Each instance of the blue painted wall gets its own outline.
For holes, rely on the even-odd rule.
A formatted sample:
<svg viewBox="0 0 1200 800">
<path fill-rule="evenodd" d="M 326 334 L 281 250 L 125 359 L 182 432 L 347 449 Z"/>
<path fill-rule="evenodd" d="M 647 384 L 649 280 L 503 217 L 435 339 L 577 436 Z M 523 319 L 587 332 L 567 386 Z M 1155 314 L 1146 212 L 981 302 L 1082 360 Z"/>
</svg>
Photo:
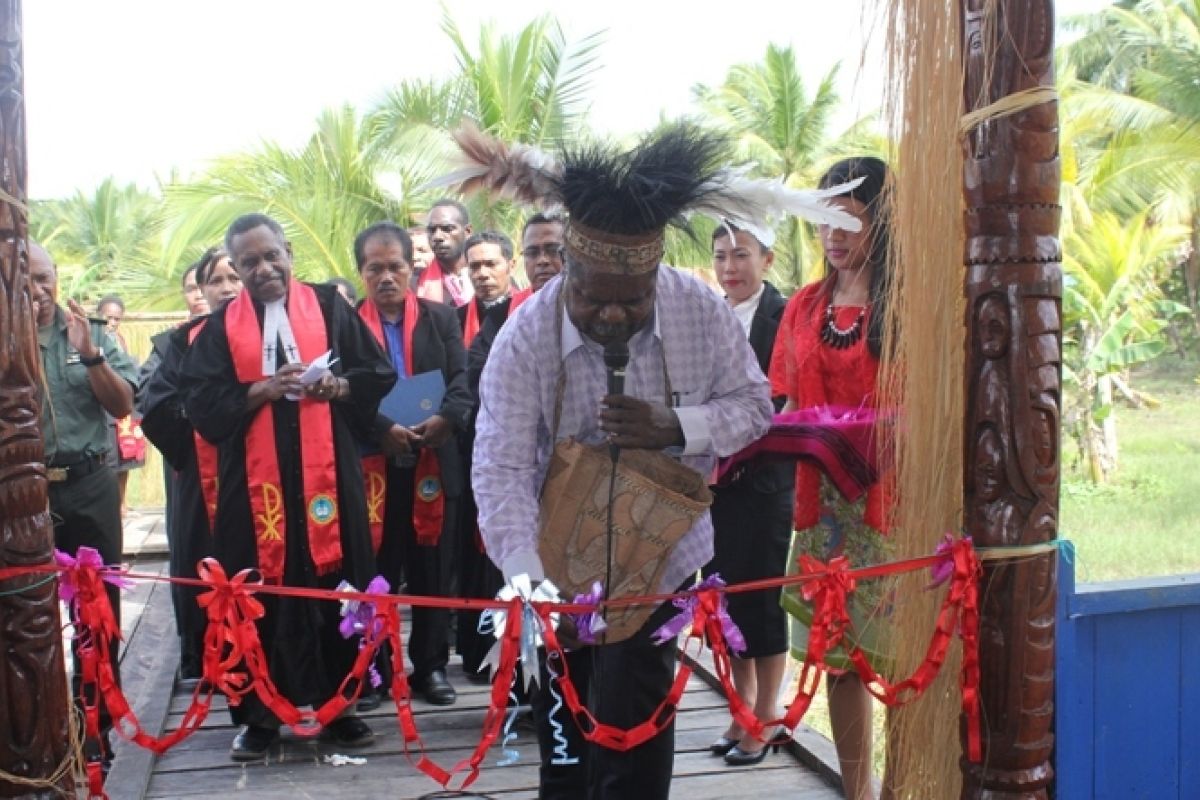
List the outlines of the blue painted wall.
<svg viewBox="0 0 1200 800">
<path fill-rule="evenodd" d="M 1200 574 L 1075 586 L 1073 562 L 1069 549 L 1060 559 L 1057 634 L 1056 735 L 1057 800 L 1173 800 L 1200 800 Z"/>
</svg>

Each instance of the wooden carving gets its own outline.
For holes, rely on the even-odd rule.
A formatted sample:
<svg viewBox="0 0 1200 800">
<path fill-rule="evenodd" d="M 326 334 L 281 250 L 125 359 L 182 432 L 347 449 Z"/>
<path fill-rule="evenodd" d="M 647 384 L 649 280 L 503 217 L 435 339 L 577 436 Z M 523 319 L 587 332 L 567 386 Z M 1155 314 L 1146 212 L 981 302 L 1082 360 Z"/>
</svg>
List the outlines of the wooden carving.
<svg viewBox="0 0 1200 800">
<path fill-rule="evenodd" d="M 964 485 L 966 530 L 978 547 L 1041 544 L 1056 538 L 1058 511 L 1061 314 L 1060 181 L 1057 104 L 1048 103 L 983 123 L 966 139 L 964 179 L 967 210 L 965 251 L 968 322 L 967 408 Z M 987 564 L 981 587 L 981 689 L 985 745 L 983 764 L 964 764 L 963 797 L 1046 798 L 1052 781 L 1056 554 L 1051 552 L 1016 562 Z M 966 110 L 976 110 L 1023 89 L 1053 85 L 1053 0 L 964 0 Z"/>
<path fill-rule="evenodd" d="M 26 184 L 25 139 L 20 0 L 0 0 L 0 188 L 7 196 L 0 196 L 0 568 L 52 562 L 53 530 L 48 510 L 39 414 L 40 354 L 28 291 L 27 220 L 23 204 Z M 0 771 L 34 781 L 49 778 L 67 755 L 68 698 L 55 582 L 36 577 L 0 581 Z M 38 789 L 0 779 L 0 797 L 58 797 L 63 795 L 49 787 Z M 69 774 L 60 788 L 71 787 Z"/>
</svg>

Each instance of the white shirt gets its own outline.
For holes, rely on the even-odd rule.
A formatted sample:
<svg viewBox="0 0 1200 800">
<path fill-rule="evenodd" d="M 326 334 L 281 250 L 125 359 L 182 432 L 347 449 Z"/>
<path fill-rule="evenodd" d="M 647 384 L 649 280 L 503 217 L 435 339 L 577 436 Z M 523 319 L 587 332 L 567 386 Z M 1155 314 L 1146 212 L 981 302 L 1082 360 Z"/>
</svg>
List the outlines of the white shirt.
<svg viewBox="0 0 1200 800">
<path fill-rule="evenodd" d="M 732 306 L 734 314 L 742 325 L 745 334 L 748 338 L 753 319 L 764 292 L 765 286 L 764 282 L 753 295 L 744 301 Z"/>
</svg>

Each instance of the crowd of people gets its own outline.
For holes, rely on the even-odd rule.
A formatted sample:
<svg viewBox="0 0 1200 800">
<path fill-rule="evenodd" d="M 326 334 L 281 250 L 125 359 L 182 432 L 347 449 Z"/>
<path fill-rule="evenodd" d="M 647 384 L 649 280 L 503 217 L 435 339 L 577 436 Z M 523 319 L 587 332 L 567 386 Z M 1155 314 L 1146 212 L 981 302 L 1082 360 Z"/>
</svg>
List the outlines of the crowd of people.
<svg viewBox="0 0 1200 800">
<path fill-rule="evenodd" d="M 709 152 L 664 135 L 630 150 L 591 154 L 564 165 L 560 214 L 534 213 L 523 224 L 519 248 L 501 231 L 473 230 L 466 206 L 451 198 L 435 203 L 418 229 L 383 221 L 358 232 L 353 254 L 360 282 L 305 283 L 294 276 L 291 247 L 279 222 L 263 214 L 245 214 L 182 277 L 190 320 L 156 336 L 140 377 L 111 326 L 90 320 L 79 305 L 58 306 L 54 264 L 44 249 L 31 245 L 31 284 L 47 381 L 43 412 L 57 546 L 92 545 L 109 564 L 121 560 L 121 485 L 105 458 L 134 464 L 111 431 L 136 411 L 145 435 L 165 458 L 170 574 L 194 578 L 200 558 L 216 557 L 230 574 L 250 567 L 268 584 L 334 589 L 346 582 L 362 590 L 378 574 L 395 590 L 425 596 L 491 598 L 515 577 L 553 578 L 546 547 L 564 533 L 550 529 L 542 490 L 553 462 L 574 463 L 579 448 L 593 448 L 615 467 L 634 451 L 681 466 L 705 485 L 718 462 L 766 434 L 774 412 L 821 405 L 872 406 L 884 332 L 888 245 L 884 164 L 869 157 L 838 162 L 821 181 L 824 188 L 864 180 L 828 202 L 861 223 L 858 230 L 822 224 L 825 275 L 787 299 L 765 279 L 774 259 L 772 227 L 757 219 L 723 219 L 712 235 L 712 267 L 724 297 L 687 272 L 661 264 L 664 230 L 681 216 L 711 170 Z M 702 573 L 734 583 L 786 573 L 790 551 L 850 556 L 856 566 L 886 555 L 887 482 L 855 505 L 843 500 L 815 466 L 772 463 L 748 466 L 714 489 L 711 508 L 694 516 L 654 566 L 654 591 L 686 589 Z M 546 662 L 529 699 L 541 749 L 541 797 L 667 797 L 673 764 L 673 728 L 624 754 L 588 743 L 571 715 L 554 709 L 547 690 L 560 668 Z M 589 643 L 566 617 L 559 629 L 572 679 L 600 722 L 630 728 L 649 717 L 670 688 L 676 665 L 675 648 L 652 637 L 673 611 L 669 603 L 648 610 L 628 634 Z M 338 604 L 265 594 L 259 628 L 272 679 L 291 703 L 316 707 L 335 695 L 357 655 L 357 643 L 340 635 Z M 735 687 L 760 718 L 775 719 L 789 652 L 804 657 L 805 606 L 776 590 L 730 595 L 729 608 L 748 645 L 734 662 Z M 456 703 L 456 681 L 489 682 L 485 655 L 494 639 L 474 614 L 415 607 L 406 643 L 413 695 L 435 706 Z M 849 671 L 830 680 L 831 714 L 848 797 L 870 797 L 870 696 Z M 236 762 L 262 759 L 279 736 L 280 721 L 252 693 L 230 711 L 239 730 L 229 752 Z M 174 586 L 182 681 L 202 680 L 204 619 L 191 587 Z M 386 701 L 391 655 L 380 653 L 383 687 L 370 688 L 322 733 L 342 747 L 369 747 L 375 734 L 360 714 Z M 710 748 L 731 766 L 759 763 L 789 732 L 756 738 L 732 721 Z M 653 193 L 629 176 L 656 159 L 688 178 L 688 189 Z M 624 351 L 623 386 L 612 392 L 610 355 Z M 118 321 L 124 305 L 106 297 L 98 314 Z M 451 648 L 461 656 L 462 672 L 451 675 Z"/>
</svg>

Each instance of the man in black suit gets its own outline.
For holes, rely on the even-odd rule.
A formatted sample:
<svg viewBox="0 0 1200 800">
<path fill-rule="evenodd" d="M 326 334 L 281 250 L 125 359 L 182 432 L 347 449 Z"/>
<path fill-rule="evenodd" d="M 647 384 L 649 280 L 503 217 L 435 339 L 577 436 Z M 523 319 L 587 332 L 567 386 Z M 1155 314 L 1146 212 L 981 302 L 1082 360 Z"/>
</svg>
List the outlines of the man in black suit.
<svg viewBox="0 0 1200 800">
<path fill-rule="evenodd" d="M 452 307 L 418 298 L 410 287 L 413 254 L 410 234 L 392 223 L 377 223 L 358 234 L 355 243 L 355 258 L 367 295 L 358 312 L 386 350 L 401 380 L 433 370 L 441 371 L 446 388 L 440 407 L 426 419 L 408 428 L 380 413 L 375 428 L 375 445 L 383 452 L 376 471 L 367 470 L 368 497 L 378 550 L 378 570 L 395 588 L 404 572 L 408 594 L 449 597 L 466 474 L 456 436 L 466 427 L 472 404 L 466 381 L 464 344 Z M 455 703 L 457 693 L 447 679 L 449 610 L 414 607 L 408 651 L 413 667 L 411 682 L 413 691 L 435 705 Z M 383 476 L 382 492 L 372 490 L 372 476 Z"/>
</svg>

